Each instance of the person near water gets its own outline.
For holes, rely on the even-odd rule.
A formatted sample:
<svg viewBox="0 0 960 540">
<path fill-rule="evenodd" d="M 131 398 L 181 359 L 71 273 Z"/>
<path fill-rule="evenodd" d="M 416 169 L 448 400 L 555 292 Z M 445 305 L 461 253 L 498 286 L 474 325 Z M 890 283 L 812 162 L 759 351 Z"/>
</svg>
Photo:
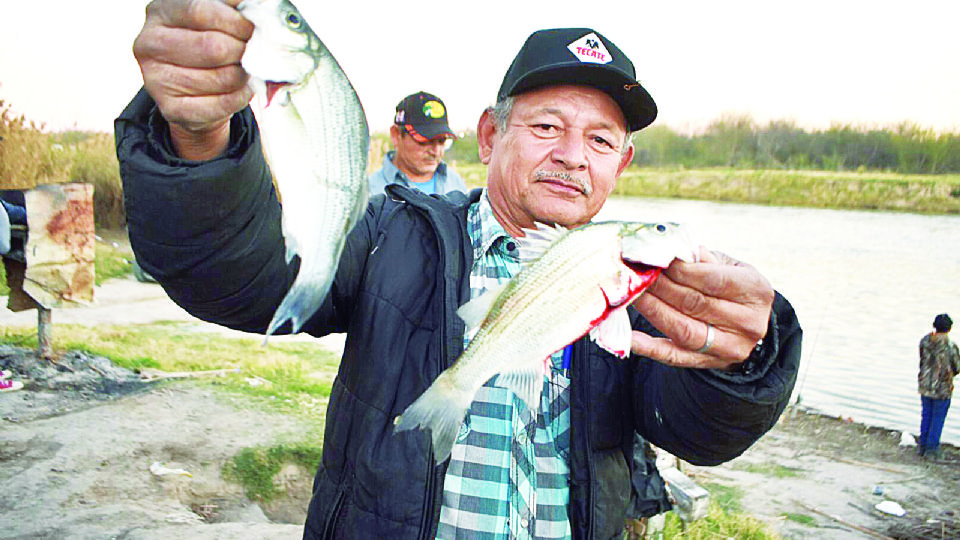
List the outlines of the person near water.
<svg viewBox="0 0 960 540">
<path fill-rule="evenodd" d="M 941 457 L 940 440 L 946 417 L 950 406 L 953 390 L 953 378 L 960 373 L 960 351 L 957 344 L 951 341 L 948 336 L 953 322 L 947 313 L 936 315 L 933 323 L 934 331 L 923 336 L 919 345 L 919 362 L 918 385 L 922 408 L 918 452 L 922 456 Z"/>
<path fill-rule="evenodd" d="M 532 411 L 493 377 L 469 409 L 449 460 L 435 461 L 428 431 L 394 432 L 394 421 L 461 354 L 468 341 L 457 309 L 474 297 L 509 280 L 519 269 L 517 243 L 536 222 L 573 228 L 592 221 L 635 153 L 629 135 L 655 121 L 657 105 L 637 78 L 633 62 L 607 37 L 587 27 L 540 30 L 529 36 L 506 71 L 493 106 L 481 112 L 477 127 L 478 155 L 487 168 L 487 187 L 433 197 L 405 186 L 389 185 L 386 196 L 373 196 L 362 220 L 348 236 L 330 294 L 301 331 L 316 336 L 341 331 L 347 338 L 325 417 L 323 453 L 304 527 L 304 539 L 620 538 L 627 520 L 643 515 L 641 488 L 652 478 L 639 454 L 644 440 L 694 464 L 717 465 L 741 454 L 774 425 L 789 400 L 799 366 L 802 331 L 790 303 L 752 266 L 702 247 L 698 263 L 675 262 L 628 309 L 632 327 L 631 356 L 621 360 L 585 336 L 549 359 L 542 406 Z M 239 0 L 154 0 L 134 47 L 145 84 L 114 124 L 131 240 L 138 259 L 175 301 L 197 317 L 248 332 L 263 333 L 296 275 L 296 263 L 286 261 L 281 228 L 281 208 L 263 157 L 240 56 L 254 28 L 234 9 Z"/>
</svg>

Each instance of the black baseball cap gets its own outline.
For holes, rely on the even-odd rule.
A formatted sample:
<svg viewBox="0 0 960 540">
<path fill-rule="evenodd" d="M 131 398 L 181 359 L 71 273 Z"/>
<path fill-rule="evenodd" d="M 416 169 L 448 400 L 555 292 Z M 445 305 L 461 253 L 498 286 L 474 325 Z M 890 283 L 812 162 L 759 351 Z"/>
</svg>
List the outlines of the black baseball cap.
<svg viewBox="0 0 960 540">
<path fill-rule="evenodd" d="M 529 36 L 506 73 L 497 96 L 498 100 L 541 87 L 560 84 L 580 84 L 594 87 L 606 93 L 618 104 L 626 119 L 630 131 L 637 131 L 651 124 L 657 116 L 657 107 L 653 99 L 638 81 L 633 63 L 615 44 L 599 33 L 589 28 L 562 28 L 536 31 Z"/>
<path fill-rule="evenodd" d="M 446 107 L 440 98 L 432 94 L 421 91 L 404 98 L 396 107 L 395 124 L 403 129 L 419 142 L 426 142 L 441 136 L 456 138 L 455 134 L 448 125 Z"/>
</svg>

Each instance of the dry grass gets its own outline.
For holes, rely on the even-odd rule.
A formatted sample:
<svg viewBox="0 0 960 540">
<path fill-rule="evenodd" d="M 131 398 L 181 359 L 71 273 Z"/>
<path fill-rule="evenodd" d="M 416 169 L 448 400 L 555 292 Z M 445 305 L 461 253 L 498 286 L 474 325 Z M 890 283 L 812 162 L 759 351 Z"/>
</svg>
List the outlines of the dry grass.
<svg viewBox="0 0 960 540">
<path fill-rule="evenodd" d="M 98 227 L 115 228 L 125 226 L 121 180 L 112 135 L 103 133 L 70 132 L 58 134 L 50 134 L 42 131 L 43 126 L 14 115 L 7 104 L 0 99 L 0 189 L 29 190 L 39 185 L 75 182 L 94 184 L 94 196 L 95 220 Z"/>
</svg>

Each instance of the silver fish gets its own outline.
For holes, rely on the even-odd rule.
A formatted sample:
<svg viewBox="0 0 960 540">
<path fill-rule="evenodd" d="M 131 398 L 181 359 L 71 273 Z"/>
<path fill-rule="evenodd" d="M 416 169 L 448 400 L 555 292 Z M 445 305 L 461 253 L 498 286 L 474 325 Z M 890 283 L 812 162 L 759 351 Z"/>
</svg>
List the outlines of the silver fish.
<svg viewBox="0 0 960 540">
<path fill-rule="evenodd" d="M 282 226 L 288 263 L 295 254 L 300 257 L 300 267 L 295 281 L 275 313 L 266 333 L 270 335 L 288 320 L 296 333 L 322 303 L 332 283 L 347 235 L 360 219 L 368 203 L 369 191 L 365 173 L 369 141 L 368 128 L 364 112 L 355 91 L 335 59 L 312 30 L 295 6 L 287 0 L 245 0 L 237 6 L 240 13 L 255 25 L 242 59 L 242 66 L 250 74 L 255 96 L 252 106 L 261 132 L 261 143 L 279 193 L 282 207 Z"/>
<path fill-rule="evenodd" d="M 514 278 L 463 305 L 458 311 L 469 329 L 478 328 L 468 347 L 453 365 L 442 373 L 422 395 L 395 420 L 395 432 L 418 428 L 431 430 L 434 456 L 438 463 L 449 457 L 460 425 L 477 391 L 495 375 L 499 375 L 495 385 L 512 390 L 531 409 L 537 410 L 550 355 L 588 333 L 602 347 L 620 357 L 626 357 L 630 352 L 632 331 L 626 307 L 655 281 L 663 268 L 676 258 L 689 262 L 696 259 L 695 246 L 680 226 L 670 223 L 603 222 L 569 230 L 538 225 L 538 231 L 527 230 L 521 242 L 521 260 L 525 266 Z"/>
</svg>

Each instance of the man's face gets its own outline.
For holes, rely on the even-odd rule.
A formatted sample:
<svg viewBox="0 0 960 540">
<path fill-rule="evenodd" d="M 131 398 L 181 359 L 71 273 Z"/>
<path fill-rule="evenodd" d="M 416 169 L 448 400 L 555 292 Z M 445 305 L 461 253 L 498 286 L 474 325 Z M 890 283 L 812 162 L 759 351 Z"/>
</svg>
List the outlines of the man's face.
<svg viewBox="0 0 960 540">
<path fill-rule="evenodd" d="M 403 127 L 393 125 L 390 130 L 392 142 L 396 151 L 394 158 L 394 164 L 412 180 L 428 181 L 432 176 L 442 160 L 447 144 L 447 137 L 443 136 L 421 143 L 415 140 L 411 134 L 405 132 Z M 426 177 L 421 180 L 417 177 Z"/>
<path fill-rule="evenodd" d="M 633 148 L 621 153 L 627 134 L 625 119 L 617 104 L 604 92 L 587 86 L 554 86 L 523 93 L 516 97 L 506 130 L 498 132 L 489 111 L 481 117 L 478 132 L 481 160 L 488 165 L 488 192 L 497 218 L 511 235 L 520 235 L 519 228 L 532 228 L 534 223 L 559 224 L 569 228 L 588 223 L 600 209 L 614 187 L 617 178 L 632 160 Z"/>
</svg>

